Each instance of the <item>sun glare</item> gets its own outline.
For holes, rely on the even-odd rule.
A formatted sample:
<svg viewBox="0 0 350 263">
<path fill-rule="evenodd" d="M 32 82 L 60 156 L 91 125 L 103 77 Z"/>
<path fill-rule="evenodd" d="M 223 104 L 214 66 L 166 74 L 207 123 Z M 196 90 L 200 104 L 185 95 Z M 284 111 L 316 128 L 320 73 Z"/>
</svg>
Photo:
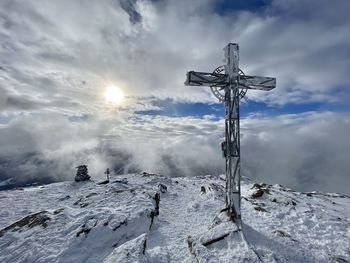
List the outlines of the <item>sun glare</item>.
<svg viewBox="0 0 350 263">
<path fill-rule="evenodd" d="M 122 102 L 124 98 L 124 94 L 123 94 L 122 90 L 114 86 L 111 86 L 107 88 L 104 94 L 104 97 L 107 102 L 109 102 L 113 103 L 118 104 Z"/>
</svg>

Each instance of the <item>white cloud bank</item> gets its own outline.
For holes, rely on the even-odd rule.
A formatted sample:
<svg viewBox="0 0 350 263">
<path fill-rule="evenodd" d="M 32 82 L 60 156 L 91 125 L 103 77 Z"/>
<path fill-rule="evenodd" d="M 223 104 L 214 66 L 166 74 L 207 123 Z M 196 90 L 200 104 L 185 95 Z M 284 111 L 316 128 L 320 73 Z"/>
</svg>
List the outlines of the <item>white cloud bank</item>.
<svg viewBox="0 0 350 263">
<path fill-rule="evenodd" d="M 209 117 L 202 119 L 187 117 L 170 118 L 164 117 L 140 116 L 137 120 L 131 119 L 127 122 L 107 120 L 96 127 L 93 120 L 71 123 L 64 118 L 58 119 L 48 115 L 43 119 L 46 125 L 37 126 L 37 116 L 28 116 L 18 124 L 14 123 L 9 127 L 0 129 L 2 175 L 15 176 L 19 180 L 44 180 L 52 176 L 56 180 L 73 179 L 75 165 L 86 162 L 94 179 L 102 178 L 104 170 L 109 167 L 119 172 L 145 171 L 174 176 L 190 176 L 202 174 L 218 174 L 224 172 L 224 161 L 221 156 L 219 144 L 223 138 L 223 120 L 215 120 Z M 242 121 L 242 174 L 252 178 L 273 184 L 278 183 L 303 191 L 319 190 L 349 194 L 349 169 L 350 143 L 347 132 L 350 128 L 350 118 L 346 114 L 327 112 L 311 112 L 300 115 L 287 115 L 276 117 L 266 117 L 262 116 L 247 118 Z M 103 133 L 108 129 L 109 134 Z"/>
</svg>

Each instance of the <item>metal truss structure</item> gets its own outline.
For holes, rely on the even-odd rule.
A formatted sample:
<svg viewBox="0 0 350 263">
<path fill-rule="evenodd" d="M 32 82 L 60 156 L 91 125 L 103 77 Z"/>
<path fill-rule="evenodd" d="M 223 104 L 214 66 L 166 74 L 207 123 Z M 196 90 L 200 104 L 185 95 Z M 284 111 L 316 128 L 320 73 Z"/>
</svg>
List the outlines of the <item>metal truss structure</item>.
<svg viewBox="0 0 350 263">
<path fill-rule="evenodd" d="M 239 102 L 245 95 L 248 89 L 270 91 L 276 87 L 276 79 L 271 77 L 250 76 L 246 75 L 238 68 L 239 56 L 239 45 L 234 43 L 230 43 L 224 48 L 225 54 L 226 64 L 215 69 L 213 73 L 190 71 L 187 74 L 185 85 L 190 86 L 209 86 L 215 97 L 225 104 L 225 141 L 223 144 L 223 148 L 226 161 L 226 208 L 228 213 L 231 218 L 241 230 L 241 212 L 240 161 L 241 157 L 240 144 L 240 121 Z"/>
</svg>

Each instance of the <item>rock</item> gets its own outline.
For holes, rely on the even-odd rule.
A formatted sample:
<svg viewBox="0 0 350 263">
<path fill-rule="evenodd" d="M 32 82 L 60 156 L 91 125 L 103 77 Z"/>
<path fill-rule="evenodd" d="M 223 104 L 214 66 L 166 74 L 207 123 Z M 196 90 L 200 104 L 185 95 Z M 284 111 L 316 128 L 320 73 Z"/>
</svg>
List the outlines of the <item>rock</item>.
<svg viewBox="0 0 350 263">
<path fill-rule="evenodd" d="M 60 209 L 56 209 L 53 213 L 56 215 L 60 213 L 65 209 L 63 208 L 58 208 Z"/>
<path fill-rule="evenodd" d="M 194 241 L 192 237 L 190 236 L 188 236 L 187 241 L 188 248 L 190 252 L 190 253 L 194 255 L 195 254 L 194 252 L 193 245 Z"/>
<path fill-rule="evenodd" d="M 67 200 L 71 198 L 70 195 L 66 195 L 66 196 L 59 199 L 59 201 L 62 201 Z"/>
<path fill-rule="evenodd" d="M 273 233 L 281 237 L 286 237 L 290 238 L 291 236 L 285 232 L 281 230 L 274 230 Z"/>
<path fill-rule="evenodd" d="M 80 198 L 75 202 L 74 201 L 73 205 L 77 205 L 84 199 L 82 197 Z"/>
<path fill-rule="evenodd" d="M 86 194 L 86 198 L 87 198 L 97 195 L 97 193 L 93 192 L 91 193 L 87 195 Z"/>
<path fill-rule="evenodd" d="M 128 184 L 128 182 L 127 178 L 122 178 L 124 179 L 118 180 L 113 181 L 113 183 L 119 183 L 124 184 Z"/>
<path fill-rule="evenodd" d="M 167 192 L 167 186 L 161 183 L 160 184 L 159 182 L 158 187 L 161 193 L 163 193 Z"/>
<path fill-rule="evenodd" d="M 143 172 L 140 174 L 144 177 L 159 176 L 157 174 L 145 172 Z"/>
<path fill-rule="evenodd" d="M 83 225 L 79 232 L 76 233 L 76 237 L 79 237 L 81 233 L 82 235 L 84 232 L 85 236 L 90 232 L 91 228 L 87 228 L 86 225 Z"/>
<path fill-rule="evenodd" d="M 349 262 L 345 259 L 340 257 L 336 257 L 334 258 L 335 262 L 340 263 L 345 263 Z"/>
<path fill-rule="evenodd" d="M 201 194 L 206 194 L 206 188 L 203 186 L 201 186 Z"/>
<path fill-rule="evenodd" d="M 281 230 L 274 230 L 272 233 L 276 234 L 277 236 L 285 238 L 289 238 L 291 240 L 295 242 L 297 242 L 299 241 L 291 237 L 291 235 Z"/>
<path fill-rule="evenodd" d="M 155 216 L 158 216 L 159 214 L 159 210 L 160 198 L 160 194 L 158 193 L 156 193 L 153 199 L 155 200 Z"/>
<path fill-rule="evenodd" d="M 115 231 L 119 228 L 124 225 L 127 226 L 128 224 L 127 218 L 126 218 L 112 229 L 114 230 L 112 231 Z"/>
<path fill-rule="evenodd" d="M 88 170 L 87 165 L 80 165 L 75 168 L 77 168 L 77 172 L 75 177 L 75 181 L 77 182 L 90 180 L 90 176 L 88 174 Z"/>
<path fill-rule="evenodd" d="M 257 206 L 253 208 L 257 211 L 263 212 L 267 212 L 267 210 L 259 206 Z"/>
<path fill-rule="evenodd" d="M 48 227 L 47 226 L 47 223 L 51 218 L 47 215 L 48 211 L 43 211 L 30 215 L 27 216 L 5 228 L 1 230 L 0 231 L 0 237 L 1 237 L 8 231 L 16 231 L 26 226 L 30 228 L 32 228 L 36 226 L 40 226 L 44 228 Z"/>
<path fill-rule="evenodd" d="M 81 202 L 80 207 L 83 208 L 89 205 L 89 203 L 85 202 L 86 203 L 82 203 Z"/>
<path fill-rule="evenodd" d="M 78 237 L 82 234 L 86 234 L 84 235 L 87 236 L 89 232 L 90 232 L 92 228 L 96 227 L 96 226 L 98 222 L 98 220 L 97 220 L 92 217 L 92 218 L 89 219 L 86 223 L 82 225 L 80 230 L 76 233 L 76 237 Z"/>
<path fill-rule="evenodd" d="M 150 214 L 149 215 L 150 219 L 151 217 L 151 223 L 149 228 L 150 230 L 152 226 L 154 221 L 154 218 L 159 215 L 159 210 L 160 198 L 160 194 L 158 193 L 156 193 L 154 197 L 153 198 L 154 202 L 155 200 L 155 207 L 153 211 L 152 210 Z"/>
<path fill-rule="evenodd" d="M 99 185 L 108 184 L 109 183 L 109 179 L 96 183 Z"/>
<path fill-rule="evenodd" d="M 208 246 L 212 244 L 222 240 L 226 238 L 228 236 L 229 236 L 230 233 L 226 233 L 222 234 L 222 236 L 220 236 L 211 240 L 209 240 L 201 245 L 205 246 Z"/>
<path fill-rule="evenodd" d="M 251 188 L 252 190 L 254 188 L 259 189 L 263 186 L 259 185 L 261 184 L 255 183 L 254 184 Z"/>
<path fill-rule="evenodd" d="M 257 198 L 261 197 L 264 193 L 264 190 L 260 189 L 259 189 L 252 194 L 252 198 Z"/>
</svg>

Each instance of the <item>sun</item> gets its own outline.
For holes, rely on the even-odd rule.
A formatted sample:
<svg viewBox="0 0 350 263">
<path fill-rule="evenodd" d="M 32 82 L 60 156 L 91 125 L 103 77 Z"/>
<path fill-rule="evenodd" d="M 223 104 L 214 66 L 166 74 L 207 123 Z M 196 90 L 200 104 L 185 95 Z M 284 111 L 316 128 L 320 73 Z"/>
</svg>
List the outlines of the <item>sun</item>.
<svg viewBox="0 0 350 263">
<path fill-rule="evenodd" d="M 124 97 L 122 90 L 114 86 L 109 86 L 104 93 L 104 97 L 107 102 L 116 103 L 114 104 L 119 104 L 123 101 Z"/>
</svg>

